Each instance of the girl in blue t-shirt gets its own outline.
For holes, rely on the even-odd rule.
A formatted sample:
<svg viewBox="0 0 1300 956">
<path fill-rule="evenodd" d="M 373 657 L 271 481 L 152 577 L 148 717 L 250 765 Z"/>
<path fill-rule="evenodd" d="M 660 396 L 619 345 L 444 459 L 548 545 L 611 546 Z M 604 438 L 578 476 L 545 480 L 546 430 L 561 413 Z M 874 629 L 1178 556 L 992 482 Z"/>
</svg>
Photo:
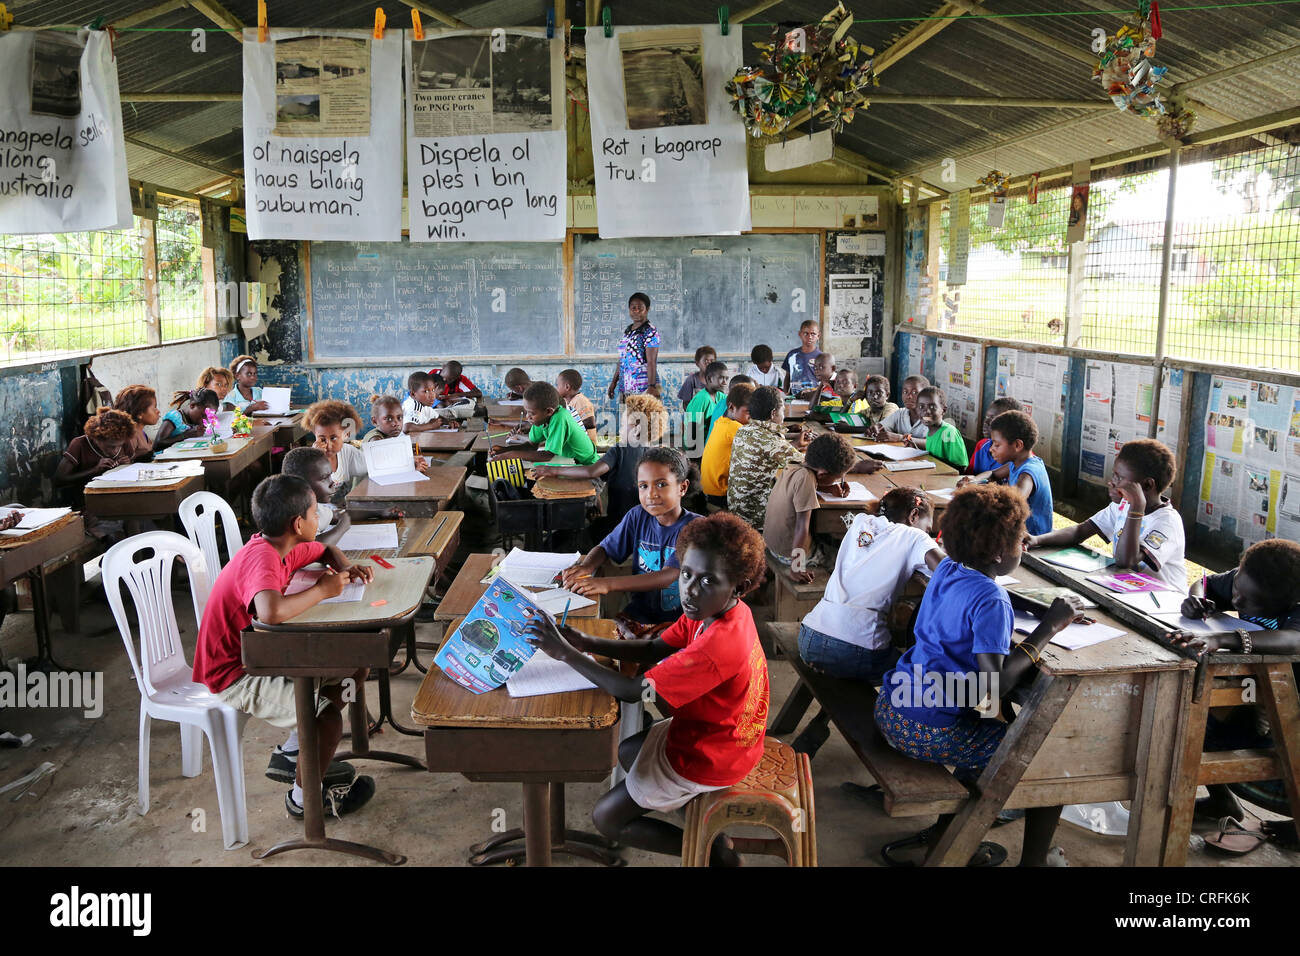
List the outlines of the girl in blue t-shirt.
<svg viewBox="0 0 1300 956">
<path fill-rule="evenodd" d="M 689 465 L 683 453 L 673 448 L 653 447 L 644 450 L 637 467 L 637 487 L 640 504 L 629 511 L 614 530 L 576 564 L 561 573 L 561 584 L 576 593 L 591 597 L 617 591 L 633 593 L 624 613 L 639 624 L 656 624 L 675 620 L 682 614 L 677 582 L 679 564 L 676 552 L 676 539 L 682 528 L 699 515 L 684 509 L 681 502 L 689 487 Z M 595 577 L 600 568 L 609 561 L 621 563 L 635 556 L 635 573 L 631 575 Z"/>
<path fill-rule="evenodd" d="M 874 713 L 881 734 L 894 749 L 919 760 L 955 765 L 957 779 L 971 783 L 980 776 L 1002 741 L 1008 726 L 996 720 L 1001 701 L 1022 678 L 1032 674 L 1043 649 L 1078 613 L 1074 604 L 1057 598 L 1033 633 L 1012 647 L 1014 617 L 1008 593 L 994 580 L 1019 566 L 1028 508 L 1024 498 L 1010 487 L 978 485 L 957 491 L 941 520 L 942 539 L 949 556 L 934 572 L 916 617 L 914 643 L 885 678 Z M 1061 807 L 1028 809 L 1021 865 L 1045 865 Z M 932 829 L 884 848 L 886 853 L 908 845 L 924 845 L 944 829 L 953 817 L 945 814 Z M 983 843 L 972 864 L 995 865 L 1002 848 Z"/>
<path fill-rule="evenodd" d="M 153 446 L 155 452 L 161 451 L 183 440 L 201 437 L 206 433 L 203 425 L 206 409 L 216 412 L 221 401 L 213 389 L 199 388 L 191 391 L 179 391 L 174 393 L 170 409 L 162 418 Z"/>
</svg>

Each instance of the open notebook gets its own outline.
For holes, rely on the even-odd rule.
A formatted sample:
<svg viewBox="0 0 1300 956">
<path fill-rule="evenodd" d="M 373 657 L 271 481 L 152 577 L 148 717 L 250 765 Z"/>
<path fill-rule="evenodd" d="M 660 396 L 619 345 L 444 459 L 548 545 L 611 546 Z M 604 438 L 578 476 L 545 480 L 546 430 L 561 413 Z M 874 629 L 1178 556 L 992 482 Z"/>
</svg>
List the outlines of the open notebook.
<svg viewBox="0 0 1300 956">
<path fill-rule="evenodd" d="M 426 475 L 422 474 L 415 468 L 413 447 L 410 438 L 400 436 L 393 438 L 363 443 L 362 447 L 364 452 L 368 476 L 371 481 L 380 485 L 389 485 L 428 480 Z"/>
</svg>

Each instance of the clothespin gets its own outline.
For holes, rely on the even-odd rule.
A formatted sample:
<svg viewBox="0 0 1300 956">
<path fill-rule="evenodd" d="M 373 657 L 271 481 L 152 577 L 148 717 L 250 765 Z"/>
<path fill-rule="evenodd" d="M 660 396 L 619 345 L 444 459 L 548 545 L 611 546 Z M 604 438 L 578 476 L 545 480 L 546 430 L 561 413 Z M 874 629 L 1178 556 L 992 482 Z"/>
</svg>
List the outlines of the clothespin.
<svg viewBox="0 0 1300 956">
<path fill-rule="evenodd" d="M 612 13 L 612 9 L 606 5 L 602 12 L 602 20 L 604 36 L 608 38 L 612 37 L 613 24 Z"/>
<path fill-rule="evenodd" d="M 376 7 L 373 35 L 376 40 L 382 40 L 384 36 L 384 32 L 386 21 L 386 17 L 382 7 Z"/>
<path fill-rule="evenodd" d="M 546 13 L 546 34 L 548 40 L 554 38 L 555 22 L 554 7 L 548 7 Z"/>
<path fill-rule="evenodd" d="M 267 41 L 269 36 L 269 30 L 266 0 L 258 0 L 258 42 L 263 43 Z"/>
<path fill-rule="evenodd" d="M 8 13 L 5 3 L 0 3 L 0 31 L 8 31 L 14 20 L 13 14 Z"/>
<path fill-rule="evenodd" d="M 725 5 L 718 8 L 717 14 L 721 35 L 726 37 L 729 33 L 729 8 Z"/>
<path fill-rule="evenodd" d="M 413 33 L 413 39 L 417 41 L 422 41 L 425 37 L 419 12 L 412 7 L 411 14 Z"/>
<path fill-rule="evenodd" d="M 87 29 L 98 31 L 103 30 L 104 26 L 105 17 L 102 15 L 95 18 L 87 25 Z"/>
</svg>

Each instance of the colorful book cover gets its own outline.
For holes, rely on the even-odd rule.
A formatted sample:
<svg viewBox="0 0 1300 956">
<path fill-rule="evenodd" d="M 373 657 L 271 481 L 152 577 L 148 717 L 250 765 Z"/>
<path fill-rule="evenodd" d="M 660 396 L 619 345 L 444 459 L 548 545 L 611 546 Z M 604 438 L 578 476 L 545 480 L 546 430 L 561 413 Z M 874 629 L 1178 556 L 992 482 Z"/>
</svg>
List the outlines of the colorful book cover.
<svg viewBox="0 0 1300 956">
<path fill-rule="evenodd" d="M 845 424 L 851 427 L 864 427 L 866 423 L 866 418 L 862 415 L 832 411 L 828 413 L 833 424 Z"/>
<path fill-rule="evenodd" d="M 1139 572 L 1124 572 L 1111 575 L 1098 575 L 1088 576 L 1086 580 L 1100 585 L 1118 593 L 1128 593 L 1162 591 L 1166 591 L 1170 589 L 1163 581 Z"/>
<path fill-rule="evenodd" d="M 498 575 L 488 585 L 483 595 L 442 646 L 434 662 L 448 677 L 475 694 L 491 691 L 501 686 L 531 658 L 536 649 L 525 640 L 525 631 L 534 620 L 549 616 L 531 600 L 528 592 Z"/>
</svg>

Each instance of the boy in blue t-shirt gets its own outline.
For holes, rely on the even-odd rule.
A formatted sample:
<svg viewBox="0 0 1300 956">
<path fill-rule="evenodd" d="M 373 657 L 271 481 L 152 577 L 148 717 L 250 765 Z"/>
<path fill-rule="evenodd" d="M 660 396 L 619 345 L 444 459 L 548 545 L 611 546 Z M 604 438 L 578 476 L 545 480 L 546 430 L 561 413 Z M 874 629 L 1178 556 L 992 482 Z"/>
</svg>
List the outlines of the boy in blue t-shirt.
<svg viewBox="0 0 1300 956">
<path fill-rule="evenodd" d="M 630 510 L 614 530 L 576 564 L 561 573 L 561 584 L 576 593 L 591 596 L 617 592 L 633 592 L 625 613 L 642 624 L 655 624 L 674 620 L 681 615 L 676 548 L 676 539 L 682 528 L 700 515 L 683 509 L 681 501 L 689 486 L 687 460 L 679 450 L 661 447 L 644 449 L 638 466 L 637 483 L 640 505 Z M 636 555 L 636 572 L 631 575 L 596 577 L 597 571 L 608 562 L 621 563 Z"/>
<path fill-rule="evenodd" d="M 1038 431 L 1031 417 L 1025 411 L 1010 411 L 997 416 L 990 425 L 990 439 L 986 447 L 990 448 L 995 468 L 988 480 L 996 482 L 1003 481 L 1020 492 L 1029 504 L 1030 514 L 1026 524 L 1030 535 L 1046 534 L 1053 529 L 1053 497 L 1048 474 L 1043 460 L 1032 452 L 1038 437 Z M 958 483 L 960 488 L 975 479 L 964 476 Z"/>
<path fill-rule="evenodd" d="M 956 766 L 955 776 L 964 781 L 975 781 L 995 754 L 1009 726 L 995 719 L 999 705 L 1021 679 L 1033 675 L 1042 649 L 1078 614 L 1074 605 L 1061 598 L 1054 601 L 1035 631 L 1013 647 L 1011 639 L 1014 621 L 1011 599 L 995 579 L 1019 566 L 1028 507 L 1023 497 L 1011 488 L 982 484 L 957 490 L 941 521 L 942 539 L 949 555 L 935 570 L 916 616 L 914 643 L 885 678 L 875 709 L 875 720 L 882 735 L 893 748 L 915 759 Z M 1027 810 L 1021 865 L 1045 865 L 1061 807 L 1040 807 Z M 945 814 L 935 826 L 940 834 L 953 817 Z M 925 836 L 890 846 L 924 845 Z M 986 844 L 980 850 L 989 855 L 994 844 Z"/>
</svg>

